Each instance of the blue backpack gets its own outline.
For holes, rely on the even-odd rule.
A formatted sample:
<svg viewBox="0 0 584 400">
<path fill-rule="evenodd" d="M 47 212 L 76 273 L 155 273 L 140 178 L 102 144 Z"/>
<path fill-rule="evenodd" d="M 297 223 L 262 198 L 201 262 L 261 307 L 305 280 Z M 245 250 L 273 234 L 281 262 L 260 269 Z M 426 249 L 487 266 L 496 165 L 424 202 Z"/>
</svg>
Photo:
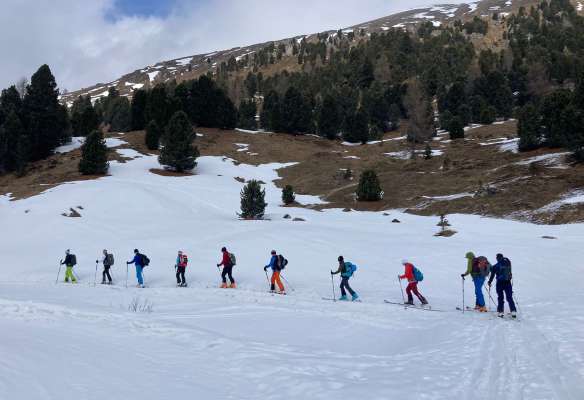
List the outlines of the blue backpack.
<svg viewBox="0 0 584 400">
<path fill-rule="evenodd" d="M 419 282 L 423 281 L 424 277 L 422 272 L 417 268 L 414 265 L 413 270 L 413 272 L 415 280 L 418 282 Z"/>
<path fill-rule="evenodd" d="M 341 276 L 350 278 L 354 273 L 357 269 L 357 267 L 356 265 L 349 262 L 345 262 L 345 272 L 341 274 Z"/>
</svg>

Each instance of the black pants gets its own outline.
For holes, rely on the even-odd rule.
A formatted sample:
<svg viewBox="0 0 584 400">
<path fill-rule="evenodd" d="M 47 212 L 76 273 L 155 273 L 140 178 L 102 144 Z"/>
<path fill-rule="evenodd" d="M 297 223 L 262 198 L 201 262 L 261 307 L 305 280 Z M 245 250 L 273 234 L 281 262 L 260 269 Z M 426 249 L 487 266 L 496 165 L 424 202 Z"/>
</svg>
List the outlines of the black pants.
<svg viewBox="0 0 584 400">
<path fill-rule="evenodd" d="M 111 284 L 112 280 L 109 270 L 110 270 L 110 266 L 104 266 L 104 269 L 102 273 L 102 282 L 105 282 L 107 277 L 109 282 L 110 282 Z"/>
<path fill-rule="evenodd" d="M 504 281 L 497 281 L 496 286 L 496 290 L 498 298 L 498 304 L 497 311 L 500 313 L 504 312 L 504 301 L 506 297 L 511 312 L 516 312 L 516 307 L 513 299 L 512 292 L 512 286 L 511 281 L 508 280 Z"/>
<path fill-rule="evenodd" d="M 340 287 L 341 291 L 341 295 L 346 296 L 346 290 L 348 290 L 352 297 L 355 294 L 354 290 L 350 287 L 349 282 L 350 277 L 342 277 Z"/>
<path fill-rule="evenodd" d="M 223 268 L 222 275 L 221 273 L 223 283 L 226 283 L 226 276 L 228 276 L 231 283 L 233 283 L 235 282 L 232 276 L 232 272 L 233 266 L 231 265 L 227 266 L 224 266 Z"/>
<path fill-rule="evenodd" d="M 177 270 L 176 274 L 177 284 L 185 284 L 186 282 L 185 275 L 185 271 L 186 267 L 184 266 L 177 266 Z M 182 282 L 181 280 L 182 278 Z"/>
</svg>

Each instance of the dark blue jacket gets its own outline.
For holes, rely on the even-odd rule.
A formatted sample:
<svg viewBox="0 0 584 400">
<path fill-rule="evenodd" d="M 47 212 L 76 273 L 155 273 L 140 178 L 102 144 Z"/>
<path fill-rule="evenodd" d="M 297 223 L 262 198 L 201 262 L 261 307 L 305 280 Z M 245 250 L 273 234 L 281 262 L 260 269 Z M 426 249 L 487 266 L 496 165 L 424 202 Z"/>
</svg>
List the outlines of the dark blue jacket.
<svg viewBox="0 0 584 400">
<path fill-rule="evenodd" d="M 502 281 L 510 281 L 512 276 L 511 271 L 511 261 L 505 257 L 491 267 L 491 274 L 489 280 L 489 285 L 496 276 L 497 282 Z"/>
<path fill-rule="evenodd" d="M 143 267 L 142 262 L 142 257 L 140 253 L 137 254 L 136 253 L 132 261 L 129 262 L 129 264 L 135 264 L 135 265 Z"/>
<path fill-rule="evenodd" d="M 274 271 L 279 271 L 280 269 L 278 257 L 277 255 L 273 255 L 270 260 L 268 265 L 265 267 L 269 267 Z"/>
</svg>

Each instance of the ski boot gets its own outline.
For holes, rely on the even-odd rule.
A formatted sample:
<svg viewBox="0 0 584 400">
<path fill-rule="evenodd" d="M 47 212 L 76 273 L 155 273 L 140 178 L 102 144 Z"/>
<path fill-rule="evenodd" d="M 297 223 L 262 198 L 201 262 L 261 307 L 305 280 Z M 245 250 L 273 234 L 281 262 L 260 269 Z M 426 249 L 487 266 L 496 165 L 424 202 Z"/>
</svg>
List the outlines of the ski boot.
<svg viewBox="0 0 584 400">
<path fill-rule="evenodd" d="M 423 306 L 424 305 L 428 305 L 428 302 L 423 296 L 420 300 Z"/>
<path fill-rule="evenodd" d="M 359 299 L 359 295 L 356 293 L 355 292 L 352 296 L 352 300 L 351 298 L 352 301 L 357 301 Z"/>
<path fill-rule="evenodd" d="M 414 304 L 413 300 L 409 300 L 405 302 L 404 301 L 404 305 L 408 305 L 413 306 Z"/>
<path fill-rule="evenodd" d="M 237 287 L 236 283 L 234 282 L 230 284 L 229 287 L 229 288 L 234 289 L 238 288 Z"/>
<path fill-rule="evenodd" d="M 499 312 L 498 315 L 498 317 L 503 319 L 504 317 L 504 313 L 503 312 Z"/>
<path fill-rule="evenodd" d="M 510 313 L 512 318 L 515 319 L 517 318 L 517 314 L 516 311 L 513 311 Z"/>
<path fill-rule="evenodd" d="M 339 299 L 339 301 L 348 301 L 348 299 L 346 295 L 342 295 Z"/>
<path fill-rule="evenodd" d="M 106 281 L 104 280 L 103 279 L 101 283 L 102 285 L 106 284 Z"/>
<path fill-rule="evenodd" d="M 227 283 L 222 283 L 220 286 L 220 288 L 227 288 Z"/>
<path fill-rule="evenodd" d="M 488 312 L 487 308 L 484 306 L 480 306 L 482 307 L 479 307 L 478 311 L 482 313 L 484 313 Z"/>
</svg>

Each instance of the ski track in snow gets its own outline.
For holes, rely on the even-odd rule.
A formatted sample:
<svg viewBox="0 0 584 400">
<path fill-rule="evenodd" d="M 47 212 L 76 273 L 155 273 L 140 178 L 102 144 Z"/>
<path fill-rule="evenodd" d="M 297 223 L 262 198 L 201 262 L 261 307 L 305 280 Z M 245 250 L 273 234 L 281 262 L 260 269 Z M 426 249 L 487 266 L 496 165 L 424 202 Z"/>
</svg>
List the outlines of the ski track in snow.
<svg viewBox="0 0 584 400">
<path fill-rule="evenodd" d="M 151 174 L 148 169 L 159 167 L 154 156 L 141 156 L 123 164 L 111 162 L 110 177 L 58 186 L 30 199 L 11 202 L 0 196 L 0 218 L 12 231 L 0 244 L 5 272 L 0 277 L 0 399 L 159 399 L 163 398 L 244 399 L 334 399 L 350 397 L 384 400 L 405 397 L 420 399 L 584 399 L 584 367 L 583 296 L 582 269 L 577 253 L 581 249 L 583 225 L 543 226 L 464 215 L 449 215 L 449 221 L 458 234 L 448 239 L 435 237 L 437 217 L 422 217 L 389 210 L 390 217 L 377 213 L 281 208 L 281 192 L 272 182 L 278 178 L 276 170 L 291 164 L 237 165 L 222 157 L 201 157 L 194 176 L 169 178 Z M 513 261 L 521 321 L 501 320 L 493 314 L 461 313 L 454 310 L 461 303 L 459 273 L 465 269 L 464 255 L 468 249 L 490 257 L 503 250 Z M 398 260 L 409 257 L 427 276 L 419 288 L 439 312 L 427 312 L 383 303 L 383 299 L 402 299 L 396 275 L 403 272 Z M 360 266 L 350 285 L 360 293 L 363 303 L 329 302 L 320 298 L 332 296 L 329 272 L 340 253 Z M 242 185 L 234 177 L 266 181 L 267 221 L 239 221 L 236 216 Z M 296 289 L 287 296 L 269 295 L 263 268 L 273 247 L 291 260 L 284 274 Z M 147 253 L 153 262 L 144 270 L 148 289 L 125 288 L 124 263 L 136 246 Z M 239 257 L 234 273 L 240 287 L 236 290 L 217 289 L 219 249 L 224 244 Z M 54 284 L 57 264 L 64 248 L 72 248 L 78 259 L 78 285 Z M 113 251 L 117 261 L 112 270 L 116 286 L 93 286 L 96 258 L 104 246 Z M 187 272 L 188 288 L 174 288 L 174 257 L 178 248 L 188 251 L 190 262 Z M 152 313 L 135 313 L 127 310 L 133 299 L 152 302 Z M 61 210 L 83 205 L 82 218 L 63 218 Z M 466 305 L 473 302 L 471 283 L 466 281 Z M 305 223 L 282 219 L 284 213 L 303 218 Z M 129 267 L 129 286 L 135 285 L 134 266 Z M 315 196 L 300 196 L 307 203 L 321 202 Z M 557 241 L 542 241 L 543 234 L 557 236 Z M 570 280 L 569 293 L 563 286 Z M 403 223 L 389 223 L 395 217 Z"/>
</svg>

